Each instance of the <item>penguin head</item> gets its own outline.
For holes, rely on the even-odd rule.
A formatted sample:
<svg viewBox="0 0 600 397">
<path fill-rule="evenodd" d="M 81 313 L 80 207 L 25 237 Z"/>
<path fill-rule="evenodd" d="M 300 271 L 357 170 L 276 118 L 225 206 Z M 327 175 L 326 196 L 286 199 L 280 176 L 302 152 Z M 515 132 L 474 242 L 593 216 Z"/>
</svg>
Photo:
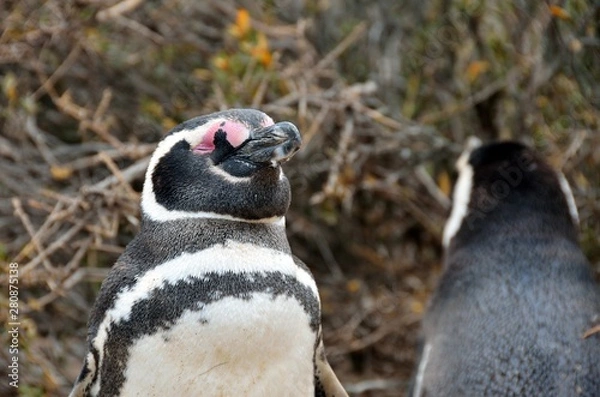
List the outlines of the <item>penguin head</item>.
<svg viewBox="0 0 600 397">
<path fill-rule="evenodd" d="M 141 206 L 144 218 L 156 221 L 166 221 L 184 218 L 213 218 L 230 219 L 254 222 L 271 222 L 281 220 L 288 208 L 291 197 L 289 182 L 282 172 L 281 164 L 289 159 L 300 148 L 301 140 L 298 129 L 290 122 L 274 123 L 270 117 L 258 110 L 244 109 L 233 109 L 191 119 L 175 127 L 159 144 L 151 158 L 144 182 Z"/>
<path fill-rule="evenodd" d="M 453 239 L 464 240 L 503 230 L 516 232 L 536 228 L 542 232 L 558 233 L 571 239 L 577 240 L 578 214 L 574 199 L 568 183 L 562 173 L 555 171 L 531 149 L 521 143 L 508 141 L 483 145 L 477 140 L 471 140 L 456 164 L 459 174 L 454 190 L 452 211 L 444 229 L 443 244 L 447 248 Z"/>
</svg>

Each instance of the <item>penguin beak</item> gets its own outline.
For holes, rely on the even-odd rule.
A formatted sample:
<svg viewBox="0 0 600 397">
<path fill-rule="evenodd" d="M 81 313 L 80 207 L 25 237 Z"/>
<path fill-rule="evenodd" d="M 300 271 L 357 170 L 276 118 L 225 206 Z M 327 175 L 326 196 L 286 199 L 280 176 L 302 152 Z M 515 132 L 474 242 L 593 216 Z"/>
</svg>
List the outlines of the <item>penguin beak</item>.
<svg viewBox="0 0 600 397">
<path fill-rule="evenodd" d="M 250 137 L 236 149 L 232 156 L 239 159 L 249 162 L 261 164 L 271 163 L 271 165 L 276 166 L 290 159 L 298 150 L 301 144 L 301 136 L 296 126 L 289 122 L 281 122 L 262 128 L 250 131 Z"/>
</svg>

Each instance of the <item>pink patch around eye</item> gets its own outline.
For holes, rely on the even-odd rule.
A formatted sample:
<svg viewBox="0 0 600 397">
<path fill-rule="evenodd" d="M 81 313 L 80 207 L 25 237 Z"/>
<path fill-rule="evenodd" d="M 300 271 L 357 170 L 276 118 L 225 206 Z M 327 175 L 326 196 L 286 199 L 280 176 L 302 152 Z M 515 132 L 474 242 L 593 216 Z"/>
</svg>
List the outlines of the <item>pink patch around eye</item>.
<svg viewBox="0 0 600 397">
<path fill-rule="evenodd" d="M 248 128 L 243 124 L 231 121 L 220 121 L 213 124 L 207 132 L 202 140 L 194 149 L 195 152 L 204 153 L 211 153 L 214 149 L 214 136 L 219 130 L 223 130 L 227 134 L 226 138 L 233 147 L 236 147 L 242 144 L 249 136 Z"/>
</svg>

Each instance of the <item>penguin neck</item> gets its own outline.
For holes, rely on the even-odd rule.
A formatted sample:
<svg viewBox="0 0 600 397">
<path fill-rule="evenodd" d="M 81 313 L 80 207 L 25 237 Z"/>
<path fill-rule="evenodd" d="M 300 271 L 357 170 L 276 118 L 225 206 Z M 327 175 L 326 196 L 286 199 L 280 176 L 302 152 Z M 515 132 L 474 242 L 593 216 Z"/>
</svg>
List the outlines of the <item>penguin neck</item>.
<svg viewBox="0 0 600 397">
<path fill-rule="evenodd" d="M 531 245 L 534 240 L 536 245 L 555 244 L 561 240 L 570 244 L 578 245 L 578 234 L 577 229 L 568 213 L 557 213 L 547 208 L 526 206 L 520 203 L 504 203 L 501 206 L 487 213 L 480 211 L 470 212 L 464 219 L 458 232 L 454 237 L 449 249 L 449 253 L 467 245 L 475 244 L 479 246 L 498 246 L 499 242 L 509 241 L 514 245 Z"/>
<path fill-rule="evenodd" d="M 489 276 L 490 272 L 496 272 L 495 280 L 507 280 L 514 276 L 520 279 L 521 275 L 534 273 L 543 274 L 551 278 L 556 277 L 557 271 L 563 275 L 570 271 L 574 271 L 578 274 L 588 267 L 587 261 L 581 252 L 576 236 L 570 235 L 562 230 L 552 229 L 549 224 L 539 219 L 520 219 L 509 224 L 486 225 L 468 235 L 463 230 L 456 235 L 444 253 L 443 266 L 444 270 L 459 274 L 464 272 Z"/>
<path fill-rule="evenodd" d="M 250 243 L 276 249 L 283 252 L 291 252 L 285 229 L 285 217 L 279 217 L 276 221 L 268 222 L 252 222 L 240 220 L 234 220 L 223 218 L 186 218 L 169 221 L 155 221 L 143 215 L 140 234 L 147 236 L 153 236 L 160 241 L 162 239 L 176 243 L 183 250 L 187 247 L 195 245 L 199 242 L 206 244 L 222 244 L 229 240 Z"/>
</svg>

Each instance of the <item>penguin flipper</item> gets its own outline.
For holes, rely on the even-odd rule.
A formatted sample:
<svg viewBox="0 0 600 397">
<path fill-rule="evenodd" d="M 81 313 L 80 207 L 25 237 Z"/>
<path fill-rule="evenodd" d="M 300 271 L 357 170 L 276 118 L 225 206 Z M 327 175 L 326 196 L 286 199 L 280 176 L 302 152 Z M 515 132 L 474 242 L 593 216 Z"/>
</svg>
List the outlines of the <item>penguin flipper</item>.
<svg viewBox="0 0 600 397">
<path fill-rule="evenodd" d="M 112 307 L 115 297 L 121 290 L 120 283 L 126 281 L 133 280 L 135 276 L 136 268 L 125 260 L 119 258 L 104 281 L 94 304 L 94 309 L 91 314 L 88 323 L 88 336 L 87 340 L 88 350 L 82 369 L 74 385 L 69 397 L 87 397 L 92 395 L 91 388 L 98 376 L 100 366 L 98 353 L 94 346 L 93 342 L 99 327 L 103 320 L 108 310 Z"/>
<path fill-rule="evenodd" d="M 319 338 L 319 342 L 315 356 L 315 397 L 348 397 L 347 393 L 341 384 L 326 358 L 322 338 L 320 333 Z"/>
<path fill-rule="evenodd" d="M 319 323 L 318 334 L 318 341 L 315 353 L 315 397 L 348 397 L 347 393 L 341 384 L 327 360 L 325 353 L 322 335 L 322 329 Z M 296 256 L 292 255 L 296 265 L 310 274 L 312 274 L 308 266 L 300 259 Z"/>
<path fill-rule="evenodd" d="M 84 397 L 85 388 L 86 384 L 83 382 L 77 382 L 74 387 L 70 393 L 68 397 Z"/>
<path fill-rule="evenodd" d="M 86 358 L 84 362 L 83 368 L 75 383 L 73 388 L 68 397 L 85 397 L 89 396 L 89 388 L 90 384 L 96 375 L 96 369 L 95 360 L 91 352 Z"/>
</svg>

